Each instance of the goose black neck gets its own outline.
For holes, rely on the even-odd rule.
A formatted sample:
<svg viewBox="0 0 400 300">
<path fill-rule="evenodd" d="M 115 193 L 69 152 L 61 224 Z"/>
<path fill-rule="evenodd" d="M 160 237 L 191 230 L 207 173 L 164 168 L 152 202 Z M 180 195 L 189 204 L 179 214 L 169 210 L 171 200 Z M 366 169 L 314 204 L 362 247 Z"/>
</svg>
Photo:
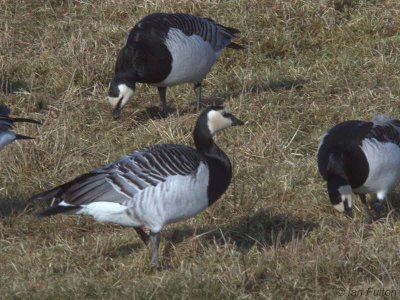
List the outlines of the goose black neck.
<svg viewBox="0 0 400 300">
<path fill-rule="evenodd" d="M 119 76 L 122 83 L 126 84 L 129 88 L 134 89 L 137 81 L 138 83 L 139 77 L 136 71 L 137 70 L 130 70 L 118 74 L 115 76 Z"/>
<path fill-rule="evenodd" d="M 213 138 L 210 132 L 203 122 L 199 122 L 202 120 L 198 120 L 198 121 L 194 130 L 193 135 L 194 141 L 197 151 L 203 154 L 206 154 L 211 152 L 214 144 Z"/>
<path fill-rule="evenodd" d="M 229 159 L 223 151 L 215 144 L 212 136 L 205 123 L 199 122 L 200 120 L 197 123 L 193 133 L 195 146 L 197 150 L 204 158 L 207 164 L 209 171 L 209 177 L 208 190 L 207 190 L 209 205 L 213 204 L 226 190 L 230 183 L 232 176 L 232 167 Z"/>
</svg>

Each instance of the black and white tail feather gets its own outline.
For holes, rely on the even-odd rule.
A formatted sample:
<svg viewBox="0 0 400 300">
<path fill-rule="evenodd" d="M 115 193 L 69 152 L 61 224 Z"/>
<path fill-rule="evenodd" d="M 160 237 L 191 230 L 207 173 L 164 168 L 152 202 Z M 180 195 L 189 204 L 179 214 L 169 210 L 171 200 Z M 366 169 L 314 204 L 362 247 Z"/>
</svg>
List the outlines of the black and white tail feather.
<svg viewBox="0 0 400 300">
<path fill-rule="evenodd" d="M 400 121 L 389 117 L 385 115 L 379 115 L 374 118 L 372 122 L 374 124 L 368 137 L 373 138 L 381 142 L 387 142 L 394 143 L 400 146 Z"/>
<path fill-rule="evenodd" d="M 158 255 L 159 233 L 165 225 L 192 217 L 205 209 L 219 198 L 225 191 L 229 185 L 232 174 L 232 169 L 229 159 L 225 154 L 214 142 L 212 136 L 216 131 L 232 126 L 244 124 L 222 107 L 209 107 L 198 118 L 193 135 L 196 145 L 196 149 L 183 145 L 167 144 L 150 146 L 127 155 L 112 163 L 82 175 L 69 182 L 32 197 L 31 200 L 39 200 L 48 202 L 52 205 L 37 215 L 41 217 L 62 213 L 89 215 L 102 222 L 110 222 L 133 227 L 146 244 L 148 237 L 141 227 L 149 228 L 152 245 L 152 262 L 158 267 Z"/>
<path fill-rule="evenodd" d="M 109 96 L 109 101 L 113 107 L 113 114 L 115 118 L 119 117 L 122 108 L 133 95 L 136 82 L 147 83 L 158 87 L 160 97 L 163 107 L 163 115 L 167 114 L 166 99 L 166 87 L 188 82 L 194 83 L 198 110 L 201 98 L 201 82 L 218 58 L 223 48 L 244 49 L 244 47 L 231 41 L 241 32 L 235 28 L 223 26 L 208 18 L 203 18 L 187 14 L 175 13 L 171 14 L 165 13 L 155 13 L 145 17 L 138 22 L 130 32 L 125 46 L 118 55 L 115 67 L 115 74 L 110 83 Z"/>
<path fill-rule="evenodd" d="M 380 215 L 381 203 L 389 192 L 393 190 L 400 182 L 400 121 L 380 114 L 370 122 L 354 120 L 343 122 L 330 129 L 322 138 L 318 148 L 318 167 L 321 174 L 326 181 L 329 197 L 335 208 L 348 214 L 352 215 L 352 193 L 358 194 L 362 200 L 366 216 L 366 222 L 370 223 L 374 218 L 369 211 L 365 195 L 369 193 L 376 194 L 378 201 L 373 204 L 377 219 Z"/>
<path fill-rule="evenodd" d="M 32 119 L 26 118 L 14 118 L 9 116 L 11 111 L 8 107 L 4 105 L 0 105 L 0 149 L 4 148 L 7 145 L 11 143 L 16 140 L 33 139 L 32 137 L 27 136 L 16 133 L 10 130 L 15 127 L 15 123 L 22 122 L 41 124 L 40 122 Z"/>
</svg>

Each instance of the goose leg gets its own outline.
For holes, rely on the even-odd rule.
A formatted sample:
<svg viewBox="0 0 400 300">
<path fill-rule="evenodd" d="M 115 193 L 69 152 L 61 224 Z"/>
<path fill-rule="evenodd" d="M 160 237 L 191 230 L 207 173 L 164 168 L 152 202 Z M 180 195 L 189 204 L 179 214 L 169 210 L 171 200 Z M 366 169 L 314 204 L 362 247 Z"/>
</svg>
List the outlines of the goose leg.
<svg viewBox="0 0 400 300">
<path fill-rule="evenodd" d="M 166 95 L 166 87 L 158 87 L 158 90 L 161 102 L 162 102 L 162 117 L 166 117 L 168 113 L 167 112 Z"/>
<path fill-rule="evenodd" d="M 359 194 L 359 196 L 362 202 L 364 208 L 365 218 L 365 223 L 370 224 L 373 222 L 373 216 L 372 216 L 367 204 L 366 199 L 366 195 L 364 194 Z"/>
<path fill-rule="evenodd" d="M 201 94 L 201 81 L 200 83 L 196 83 L 194 86 L 194 88 L 196 99 L 196 111 L 198 112 L 200 108 Z"/>
<path fill-rule="evenodd" d="M 150 232 L 151 245 L 152 251 L 152 256 L 151 263 L 159 270 L 160 268 L 158 256 L 159 245 L 160 241 L 160 232 L 154 233 L 155 232 Z"/>
<path fill-rule="evenodd" d="M 382 208 L 383 206 L 382 201 L 384 200 L 376 199 L 372 205 L 372 207 L 374 211 L 376 216 L 376 220 L 380 219 Z"/>
<path fill-rule="evenodd" d="M 140 227 L 134 227 L 135 230 L 141 239 L 144 243 L 146 246 L 148 243 L 149 239 L 149 235 L 145 233 L 143 229 Z"/>
</svg>

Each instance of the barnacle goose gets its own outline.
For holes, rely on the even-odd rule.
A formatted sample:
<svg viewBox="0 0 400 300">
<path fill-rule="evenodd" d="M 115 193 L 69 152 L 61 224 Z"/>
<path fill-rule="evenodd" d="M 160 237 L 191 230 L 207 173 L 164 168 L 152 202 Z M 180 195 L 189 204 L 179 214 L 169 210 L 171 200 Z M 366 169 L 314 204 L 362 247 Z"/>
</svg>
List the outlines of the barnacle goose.
<svg viewBox="0 0 400 300">
<path fill-rule="evenodd" d="M 119 118 L 122 109 L 134 93 L 136 82 L 145 83 L 157 86 L 163 109 L 162 113 L 165 117 L 167 113 L 166 96 L 166 87 L 186 83 L 194 83 L 194 89 L 196 96 L 197 112 L 199 108 L 201 97 L 201 82 L 218 58 L 223 48 L 243 49 L 244 47 L 230 41 L 241 32 L 234 28 L 223 26 L 208 18 L 203 18 L 187 14 L 177 13 L 154 13 L 145 17 L 137 23 L 129 33 L 126 44 L 119 53 L 117 59 L 115 67 L 115 73 L 110 83 L 109 92 L 109 101 L 113 108 L 113 118 Z"/>
<path fill-rule="evenodd" d="M 232 175 L 232 169 L 230 161 L 226 154 L 213 142 L 213 135 L 218 131 L 231 126 L 244 124 L 221 106 L 213 106 L 206 109 L 198 118 L 193 134 L 196 150 L 185 145 L 169 144 L 153 145 L 136 151 L 121 158 L 113 163 L 104 166 L 82 175 L 69 182 L 32 197 L 31 200 L 52 200 L 53 206 L 39 213 L 42 217 L 60 213 L 68 213 L 89 215 L 102 222 L 110 222 L 134 227 L 143 241 L 147 244 L 148 236 L 141 227 L 149 228 L 152 247 L 152 263 L 158 268 L 158 251 L 161 229 L 167 224 L 187 219 L 201 212 L 216 201 L 225 191 L 230 183 Z"/>
<path fill-rule="evenodd" d="M 352 217 L 352 193 L 358 194 L 361 198 L 366 216 L 365 219 L 367 223 L 371 223 L 373 219 L 366 202 L 366 193 L 375 193 L 378 200 L 372 205 L 378 219 L 379 218 L 382 202 L 388 193 L 396 187 L 400 181 L 400 121 L 379 115 L 372 122 L 353 120 L 343 122 L 333 127 L 322 137 L 318 149 L 318 167 L 322 176 L 327 182 L 327 189 L 330 200 L 335 209 Z"/>
<path fill-rule="evenodd" d="M 23 139 L 33 139 L 32 137 L 21 135 L 9 130 L 15 126 L 14 123 L 19 122 L 26 122 L 30 123 L 41 124 L 40 122 L 32 119 L 26 118 L 16 118 L 8 117 L 11 111 L 8 107 L 4 105 L 0 105 L 0 149 L 4 148 L 7 145 L 16 140 Z"/>
</svg>

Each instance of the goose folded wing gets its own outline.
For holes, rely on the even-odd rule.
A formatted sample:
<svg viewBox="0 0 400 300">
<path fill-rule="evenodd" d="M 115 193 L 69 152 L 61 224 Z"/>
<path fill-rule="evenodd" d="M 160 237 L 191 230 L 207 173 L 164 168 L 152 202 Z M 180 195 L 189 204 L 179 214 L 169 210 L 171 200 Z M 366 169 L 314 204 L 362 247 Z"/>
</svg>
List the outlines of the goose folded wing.
<svg viewBox="0 0 400 300">
<path fill-rule="evenodd" d="M 3 105 L 0 105 L 0 131 L 4 131 L 10 129 L 13 125 L 12 120 L 9 118 L 10 110 L 7 106 Z"/>
<path fill-rule="evenodd" d="M 0 117 L 4 116 L 8 116 L 9 115 L 11 111 L 10 108 L 5 105 L 1 104 L 0 107 Z"/>
<path fill-rule="evenodd" d="M 381 115 L 376 117 L 373 121 L 373 126 L 370 132 L 369 137 L 374 138 L 383 143 L 388 142 L 396 144 L 400 146 L 400 121 L 386 117 L 386 116 Z"/>
<path fill-rule="evenodd" d="M 13 127 L 13 123 L 12 122 L 8 117 L 4 117 L 0 115 L 0 131 L 6 131 L 12 128 Z"/>
<path fill-rule="evenodd" d="M 136 25 L 132 33 L 136 33 L 134 39 L 138 39 L 137 35 L 153 33 L 155 29 L 159 29 L 160 32 L 165 32 L 165 29 L 170 27 L 175 28 L 180 30 L 188 36 L 197 35 L 201 37 L 205 41 L 209 42 L 214 49 L 218 51 L 231 44 L 231 39 L 241 32 L 234 28 L 224 26 L 217 23 L 213 20 L 208 18 L 203 18 L 187 14 L 173 14 L 155 13 L 146 17 Z"/>
<path fill-rule="evenodd" d="M 55 188 L 32 197 L 31 200 L 54 201 L 54 204 L 59 204 L 60 202 L 77 207 L 93 202 L 112 202 L 124 204 L 134 199 L 135 194 L 145 189 L 153 187 L 165 181 L 169 176 L 178 175 L 188 175 L 194 173 L 200 162 L 200 158 L 196 151 L 188 147 L 174 147 L 174 145 L 160 145 L 138 151 L 123 157 L 116 162 L 84 174 L 69 182 Z"/>
<path fill-rule="evenodd" d="M 30 123 L 41 124 L 41 122 L 32 119 L 26 118 L 15 118 L 9 117 L 9 115 L 11 111 L 6 105 L 0 105 L 0 131 L 4 131 L 8 130 L 13 127 L 15 122 L 26 122 Z"/>
</svg>

